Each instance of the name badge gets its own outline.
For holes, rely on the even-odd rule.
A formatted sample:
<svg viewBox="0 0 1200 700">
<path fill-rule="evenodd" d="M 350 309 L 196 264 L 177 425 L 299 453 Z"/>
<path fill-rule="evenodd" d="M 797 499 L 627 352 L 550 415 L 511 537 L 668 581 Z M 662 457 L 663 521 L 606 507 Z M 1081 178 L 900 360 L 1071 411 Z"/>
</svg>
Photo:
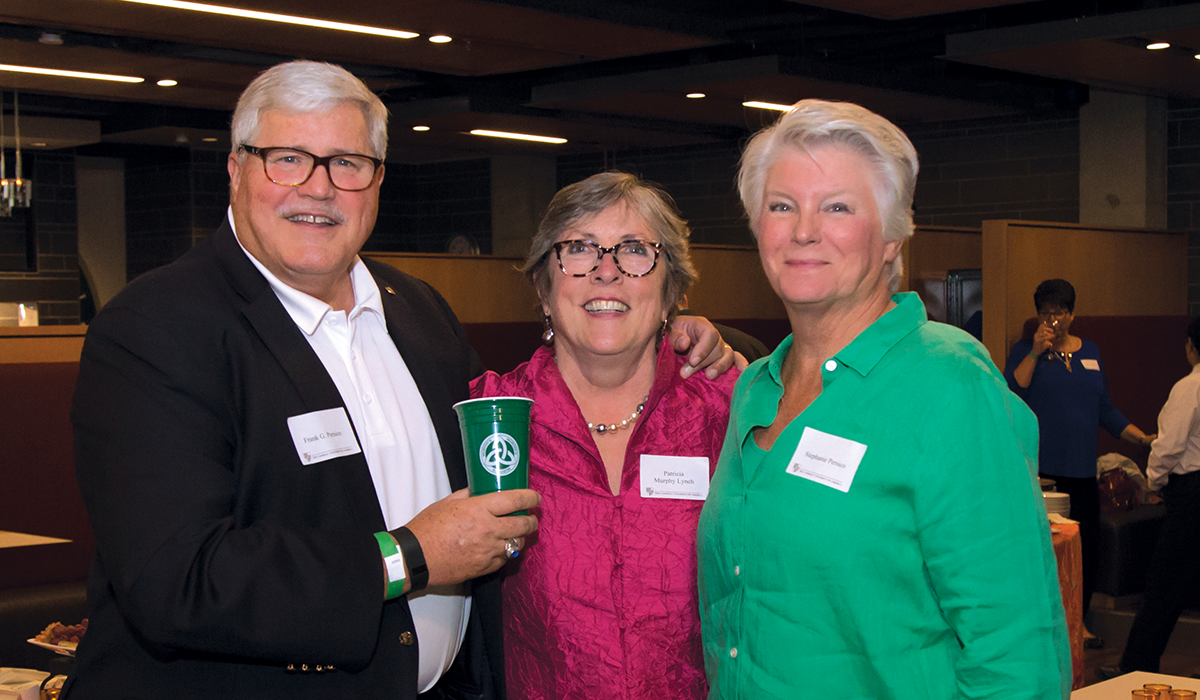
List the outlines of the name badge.
<svg viewBox="0 0 1200 700">
<path fill-rule="evenodd" d="M 338 457 L 360 453 L 361 449 L 357 442 L 348 417 L 344 408 L 336 408 L 312 412 L 288 418 L 287 422 L 297 453 L 304 465 L 314 464 Z"/>
<path fill-rule="evenodd" d="M 867 448 L 864 444 L 806 427 L 803 433 L 798 446 L 786 470 L 790 474 L 831 487 L 843 492 L 848 492 L 857 470 Z"/>
<path fill-rule="evenodd" d="M 640 455 L 640 475 L 641 497 L 648 498 L 695 500 L 702 501 L 706 499 L 709 489 L 709 459 L 705 457 L 693 457 Z"/>
<path fill-rule="evenodd" d="M 1080 362 L 1083 368 L 1094 371 L 1099 371 L 1100 367 L 1098 361 L 1094 359 L 1080 359 Z"/>
</svg>

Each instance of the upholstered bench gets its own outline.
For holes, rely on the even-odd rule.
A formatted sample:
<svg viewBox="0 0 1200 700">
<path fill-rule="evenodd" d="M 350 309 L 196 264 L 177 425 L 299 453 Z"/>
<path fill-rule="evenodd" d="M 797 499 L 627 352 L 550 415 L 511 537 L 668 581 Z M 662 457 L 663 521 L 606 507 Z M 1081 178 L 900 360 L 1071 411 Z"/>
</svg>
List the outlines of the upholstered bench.
<svg viewBox="0 0 1200 700">
<path fill-rule="evenodd" d="M 1149 505 L 1143 504 L 1134 510 L 1102 516 L 1098 536 L 1098 556 L 1094 591 L 1117 598 L 1143 592 L 1146 570 L 1152 558 L 1162 520 L 1165 514 L 1165 506 L 1159 504 Z"/>
</svg>

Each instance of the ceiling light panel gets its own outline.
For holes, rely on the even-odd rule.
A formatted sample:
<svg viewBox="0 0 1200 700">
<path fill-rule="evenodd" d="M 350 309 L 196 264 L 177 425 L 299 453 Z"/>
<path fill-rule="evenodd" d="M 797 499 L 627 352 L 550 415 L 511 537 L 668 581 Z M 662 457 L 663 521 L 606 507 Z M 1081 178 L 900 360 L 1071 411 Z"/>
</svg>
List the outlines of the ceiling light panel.
<svg viewBox="0 0 1200 700">
<path fill-rule="evenodd" d="M 519 133 L 479 129 L 474 129 L 469 132 L 474 135 L 538 142 L 554 144 L 562 144 L 568 141 L 564 138 Z"/>
<path fill-rule="evenodd" d="M 26 66 L 0 64 L 0 71 L 53 76 L 128 83 L 142 83 L 146 79 L 139 77 L 107 74 Z"/>
<path fill-rule="evenodd" d="M 339 22 L 230 7 L 178 0 L 124 0 L 125 2 L 169 8 L 282 23 L 323 28 L 340 31 L 367 34 L 404 39 L 416 38 L 419 34 L 408 31 Z"/>
</svg>

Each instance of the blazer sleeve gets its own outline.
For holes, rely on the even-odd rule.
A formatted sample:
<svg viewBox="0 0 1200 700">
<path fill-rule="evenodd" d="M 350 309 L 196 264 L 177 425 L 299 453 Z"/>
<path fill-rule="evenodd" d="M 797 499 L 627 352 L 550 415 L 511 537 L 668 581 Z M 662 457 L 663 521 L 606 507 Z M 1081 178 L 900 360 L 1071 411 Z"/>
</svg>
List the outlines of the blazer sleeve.
<svg viewBox="0 0 1200 700">
<path fill-rule="evenodd" d="M 253 435 L 255 409 L 289 402 L 288 385 L 268 388 L 245 336 L 216 313 L 207 318 L 178 305 L 187 322 L 152 305 L 122 303 L 120 296 L 91 324 L 83 352 L 72 413 L 77 474 L 97 539 L 97 570 L 107 579 L 122 618 L 146 650 L 160 658 L 215 656 L 284 663 L 312 660 L 352 670 L 366 666 L 375 652 L 383 605 L 382 564 L 371 533 L 355 529 L 335 511 L 350 502 L 334 459 L 300 478 L 295 489 L 280 489 L 277 475 L 289 459 L 298 462 L 285 425 L 271 427 L 274 442 L 266 448 Z M 287 406 L 274 410 L 286 416 Z"/>
</svg>

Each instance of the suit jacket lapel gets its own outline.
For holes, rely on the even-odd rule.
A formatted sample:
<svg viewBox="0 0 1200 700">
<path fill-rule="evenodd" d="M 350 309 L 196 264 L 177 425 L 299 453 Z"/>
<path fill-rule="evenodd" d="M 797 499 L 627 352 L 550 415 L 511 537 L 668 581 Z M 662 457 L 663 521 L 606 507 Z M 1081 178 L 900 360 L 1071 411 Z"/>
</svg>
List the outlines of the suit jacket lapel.
<svg viewBox="0 0 1200 700">
<path fill-rule="evenodd" d="M 314 351 L 272 290 L 268 282 L 243 252 L 227 221 L 212 236 L 218 259 L 232 287 L 241 299 L 243 313 L 271 354 L 279 364 L 304 402 L 304 408 L 298 414 L 340 407 L 345 411 L 345 404 L 335 383 Z M 384 521 L 364 453 L 345 458 L 353 460 L 355 467 L 346 471 L 346 477 L 352 479 L 363 503 L 371 503 L 374 507 L 357 509 L 355 516 L 361 527 L 377 530 L 382 529 Z M 362 443 L 347 410 L 347 415 L 360 447 Z"/>
</svg>

